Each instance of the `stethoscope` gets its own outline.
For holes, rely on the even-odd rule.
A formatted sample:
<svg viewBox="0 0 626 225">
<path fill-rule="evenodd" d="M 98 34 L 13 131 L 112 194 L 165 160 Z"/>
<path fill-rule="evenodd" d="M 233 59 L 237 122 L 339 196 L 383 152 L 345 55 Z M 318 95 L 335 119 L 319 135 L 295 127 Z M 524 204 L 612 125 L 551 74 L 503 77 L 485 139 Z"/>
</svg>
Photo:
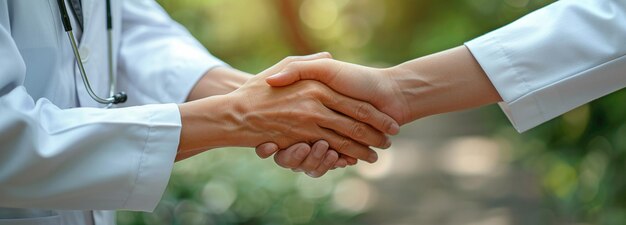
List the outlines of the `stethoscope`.
<svg viewBox="0 0 626 225">
<path fill-rule="evenodd" d="M 111 7 L 110 0 L 106 0 L 106 15 L 108 46 L 108 56 L 109 78 L 109 83 L 110 97 L 106 98 L 101 98 L 93 91 L 85 71 L 74 35 L 72 29 L 69 16 L 66 9 L 65 0 L 58 0 L 58 4 L 62 22 L 71 44 L 76 61 L 85 87 L 90 97 L 97 102 L 102 104 L 106 104 L 108 108 L 115 104 L 123 103 L 127 101 L 127 96 L 125 92 L 121 92 L 115 93 L 116 77 L 114 73 L 112 54 L 112 30 Z"/>
</svg>

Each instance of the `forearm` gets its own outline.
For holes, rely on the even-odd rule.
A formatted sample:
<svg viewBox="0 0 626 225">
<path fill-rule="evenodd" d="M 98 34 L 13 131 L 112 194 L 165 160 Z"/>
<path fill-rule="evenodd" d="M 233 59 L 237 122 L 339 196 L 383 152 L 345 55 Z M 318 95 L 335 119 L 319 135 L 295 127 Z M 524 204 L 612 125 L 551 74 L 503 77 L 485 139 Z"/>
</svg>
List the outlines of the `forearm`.
<svg viewBox="0 0 626 225">
<path fill-rule="evenodd" d="M 460 46 L 452 49 L 413 60 L 389 69 L 389 74 L 398 86 L 396 88 L 405 99 L 410 111 L 410 121 L 423 117 L 436 114 L 467 109 L 494 103 L 501 101 L 501 98 L 491 82 L 476 60 L 465 46 Z"/>
<path fill-rule="evenodd" d="M 232 68 L 220 66 L 209 69 L 195 85 L 190 92 L 186 101 L 187 103 L 179 105 L 179 110 L 181 114 L 182 126 L 179 148 L 176 157 L 176 161 L 179 161 L 213 148 L 227 146 L 222 132 L 233 128 L 234 123 L 211 124 L 210 127 L 203 128 L 199 126 L 207 123 L 200 120 L 204 118 L 213 118 L 206 115 L 199 115 L 195 106 L 199 105 L 190 102 L 213 96 L 225 95 L 237 89 L 247 81 L 252 75 Z M 220 98 L 214 98 L 205 101 L 215 105 L 210 109 L 217 109 L 223 106 L 219 104 L 225 102 Z M 228 117 L 230 113 L 222 110 L 219 114 L 210 114 L 215 118 L 222 116 Z M 217 121 L 214 118 L 212 122 L 226 122 L 224 121 Z M 195 137 L 199 135 L 205 135 L 202 137 Z"/>
<path fill-rule="evenodd" d="M 220 67 L 222 66 L 213 68 L 206 72 L 204 76 L 199 80 L 189 94 L 187 101 L 192 101 L 212 96 L 221 95 L 227 94 L 235 90 L 245 83 L 252 75 L 248 73 L 240 71 L 239 70 L 227 67 Z"/>
<path fill-rule="evenodd" d="M 178 151 L 179 154 L 194 153 L 196 154 L 203 151 L 217 148 L 230 146 L 251 147 L 256 146 L 260 140 L 247 130 L 243 121 L 241 109 L 242 99 L 227 95 L 214 96 L 181 104 L 179 108 L 181 115 L 182 126 Z"/>
</svg>

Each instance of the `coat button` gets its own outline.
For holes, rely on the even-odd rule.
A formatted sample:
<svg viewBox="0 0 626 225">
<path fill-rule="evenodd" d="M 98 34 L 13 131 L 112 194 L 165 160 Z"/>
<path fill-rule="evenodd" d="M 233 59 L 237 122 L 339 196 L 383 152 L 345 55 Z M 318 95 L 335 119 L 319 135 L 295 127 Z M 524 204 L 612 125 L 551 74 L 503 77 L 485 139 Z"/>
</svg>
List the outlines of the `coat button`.
<svg viewBox="0 0 626 225">
<path fill-rule="evenodd" d="M 79 52 L 81 59 L 82 63 L 87 63 L 87 62 L 89 58 L 90 52 L 88 48 L 83 46 L 79 48 Z"/>
</svg>

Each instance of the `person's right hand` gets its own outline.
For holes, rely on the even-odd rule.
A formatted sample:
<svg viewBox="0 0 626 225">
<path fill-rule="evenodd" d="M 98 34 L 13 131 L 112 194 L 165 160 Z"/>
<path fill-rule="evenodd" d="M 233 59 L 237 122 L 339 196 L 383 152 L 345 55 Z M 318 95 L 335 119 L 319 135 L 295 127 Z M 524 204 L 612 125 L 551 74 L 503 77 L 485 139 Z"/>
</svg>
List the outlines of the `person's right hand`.
<svg viewBox="0 0 626 225">
<path fill-rule="evenodd" d="M 266 82 L 275 87 L 282 87 L 291 85 L 301 80 L 316 80 L 321 82 L 336 91 L 344 95 L 357 99 L 369 102 L 379 110 L 394 118 L 401 125 L 407 123 L 413 120 L 415 116 L 411 114 L 408 103 L 399 86 L 393 78 L 392 70 L 372 68 L 338 61 L 328 58 L 314 60 L 300 61 L 290 63 L 280 72 L 267 78 Z M 286 168 L 296 168 L 300 167 L 300 163 L 306 155 L 302 154 L 305 151 L 297 152 L 292 148 L 286 149 L 279 149 L 274 143 L 266 143 L 257 147 L 256 152 L 259 157 L 265 158 L 275 153 L 274 160 L 276 164 Z M 335 167 L 344 167 L 344 165 L 354 165 L 357 161 L 350 157 L 344 155 L 340 155 L 340 160 L 336 163 Z M 303 169 L 310 176 L 316 176 L 319 172 Z"/>
<path fill-rule="evenodd" d="M 503 101 L 501 97 L 479 64 L 469 50 L 463 45 L 458 47 L 409 61 L 393 67 L 381 69 L 362 66 L 329 59 L 322 59 L 290 63 L 284 70 L 266 79 L 267 84 L 277 87 L 287 86 L 300 80 L 316 80 L 322 82 L 341 94 L 364 101 L 370 102 L 379 110 L 389 115 L 402 125 L 426 116 L 476 107 Z"/>
<path fill-rule="evenodd" d="M 290 85 L 302 80 L 316 80 L 325 84 L 334 90 L 340 93 L 353 98 L 369 102 L 379 110 L 389 115 L 402 125 L 411 121 L 411 113 L 408 107 L 409 105 L 402 90 L 393 78 L 394 74 L 390 70 L 374 68 L 343 62 L 331 59 L 319 59 L 309 61 L 293 62 L 288 65 L 280 72 L 267 78 L 266 82 L 272 86 L 277 87 L 281 87 Z"/>
<path fill-rule="evenodd" d="M 265 78 L 280 71 L 291 62 L 309 60 L 320 56 L 307 56 L 305 57 L 291 57 L 252 78 L 237 90 L 226 95 L 213 97 L 187 103 L 180 105 L 183 126 L 179 153 L 202 149 L 229 146 L 257 146 L 263 143 L 272 142 L 283 148 L 301 142 L 312 143 L 318 140 L 326 140 L 332 149 L 349 156 L 370 162 L 377 161 L 377 155 L 369 146 L 388 148 L 391 143 L 385 133 L 398 133 L 398 124 L 391 117 L 377 110 L 371 104 L 340 95 L 321 83 L 313 81 L 304 82 L 280 88 L 272 88 L 265 83 Z"/>
<path fill-rule="evenodd" d="M 372 103 L 377 109 L 389 115 L 402 125 L 420 118 L 431 115 L 477 107 L 502 101 L 501 97 L 481 67 L 467 47 L 463 46 L 458 47 L 409 61 L 391 68 L 379 69 L 342 62 L 331 59 L 321 59 L 291 63 L 282 71 L 266 79 L 267 84 L 277 87 L 281 87 L 299 83 L 298 80 L 317 80 L 327 85 L 334 90 L 342 94 L 353 98 Z"/>
</svg>

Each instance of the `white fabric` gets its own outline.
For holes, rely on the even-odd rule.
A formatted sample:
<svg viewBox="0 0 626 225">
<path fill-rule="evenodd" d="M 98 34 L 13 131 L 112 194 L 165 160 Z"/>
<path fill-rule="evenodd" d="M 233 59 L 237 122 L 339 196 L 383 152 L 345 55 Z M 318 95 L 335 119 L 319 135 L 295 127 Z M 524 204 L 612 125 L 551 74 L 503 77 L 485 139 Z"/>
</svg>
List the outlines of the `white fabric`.
<svg viewBox="0 0 626 225">
<path fill-rule="evenodd" d="M 485 71 L 504 101 L 500 105 L 517 130 L 523 132 L 586 103 L 620 89 L 626 87 L 626 0 L 561 0 L 534 12 L 506 26 L 466 43 L 467 46 Z"/>
<path fill-rule="evenodd" d="M 104 109 L 87 95 L 74 61 L 69 42 L 62 26 L 56 0 L 32 1 L 18 1 L 0 0 L 0 208 L 0 224 L 92 224 L 114 224 L 114 214 L 110 211 L 80 211 L 85 210 L 111 210 L 122 209 L 152 211 L 160 199 L 168 182 L 178 144 L 181 123 L 177 104 L 184 100 L 199 78 L 211 68 L 225 64 L 212 56 L 182 27 L 170 19 L 154 0 L 112 1 L 115 55 L 118 72 L 118 89 L 128 93 L 127 108 Z M 105 15 L 105 0 L 83 0 L 85 29 L 80 38 L 80 50 L 91 83 L 99 96 L 107 96 L 108 86 Z"/>
</svg>

